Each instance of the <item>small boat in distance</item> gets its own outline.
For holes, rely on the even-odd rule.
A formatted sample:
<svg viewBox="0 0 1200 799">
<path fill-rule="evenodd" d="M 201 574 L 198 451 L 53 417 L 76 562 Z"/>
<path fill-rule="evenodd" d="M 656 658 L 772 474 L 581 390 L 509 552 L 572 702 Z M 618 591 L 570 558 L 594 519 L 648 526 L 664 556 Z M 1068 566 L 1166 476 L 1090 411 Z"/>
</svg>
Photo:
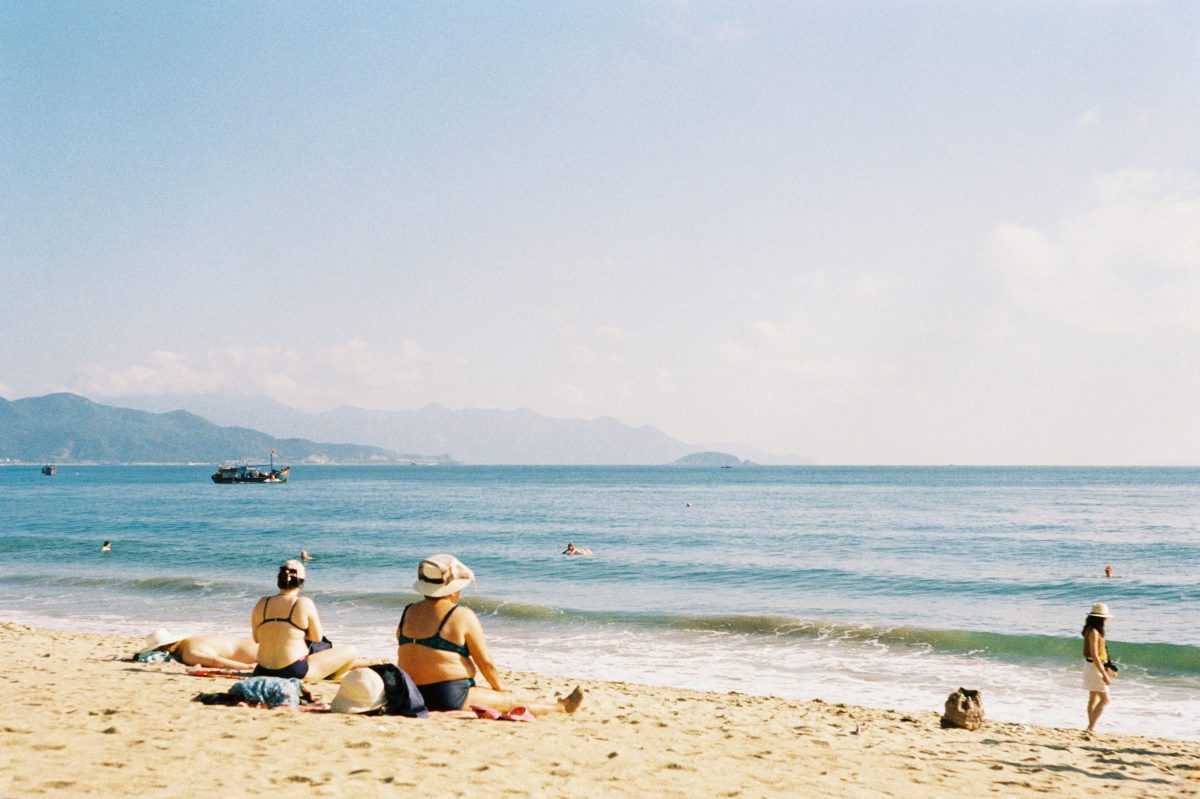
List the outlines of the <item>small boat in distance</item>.
<svg viewBox="0 0 1200 799">
<path fill-rule="evenodd" d="M 54 465 L 44 465 L 41 470 L 42 475 L 52 476 L 56 475 L 57 471 L 57 467 Z"/>
<path fill-rule="evenodd" d="M 287 482 L 290 471 L 290 466 L 283 466 L 276 470 L 274 464 L 275 450 L 271 449 L 271 462 L 269 467 L 245 465 L 226 466 L 218 465 L 217 470 L 211 477 L 212 481 L 219 484 L 242 483 L 276 483 Z"/>
</svg>

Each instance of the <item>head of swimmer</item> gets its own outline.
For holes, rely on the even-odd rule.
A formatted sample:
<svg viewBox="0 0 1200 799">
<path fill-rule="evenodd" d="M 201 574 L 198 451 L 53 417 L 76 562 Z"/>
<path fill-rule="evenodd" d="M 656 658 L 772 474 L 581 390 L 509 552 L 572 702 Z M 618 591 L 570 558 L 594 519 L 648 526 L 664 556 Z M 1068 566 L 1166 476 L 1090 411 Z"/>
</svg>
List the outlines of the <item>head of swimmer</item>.
<svg viewBox="0 0 1200 799">
<path fill-rule="evenodd" d="M 282 590 L 296 589 L 301 587 L 304 583 L 306 575 L 306 570 L 302 563 L 296 560 L 288 560 L 281 565 L 277 577 L 277 586 Z"/>
</svg>

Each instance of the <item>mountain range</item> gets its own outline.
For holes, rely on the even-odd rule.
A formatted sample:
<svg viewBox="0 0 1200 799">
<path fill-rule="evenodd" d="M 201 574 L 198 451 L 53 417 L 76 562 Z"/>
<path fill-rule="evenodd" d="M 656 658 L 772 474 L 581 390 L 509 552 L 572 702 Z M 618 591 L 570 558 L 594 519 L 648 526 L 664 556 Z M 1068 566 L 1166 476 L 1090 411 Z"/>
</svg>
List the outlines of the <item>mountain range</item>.
<svg viewBox="0 0 1200 799">
<path fill-rule="evenodd" d="M 263 396 L 234 396 L 209 394 L 123 397 L 110 402 L 121 406 L 156 412 L 184 409 L 219 424 L 249 427 L 275 436 L 299 436 L 314 440 L 360 442 L 399 452 L 445 453 L 457 461 L 478 464 L 607 464 L 654 465 L 671 463 L 689 454 L 715 450 L 760 464 L 812 464 L 808 457 L 771 455 L 741 444 L 724 443 L 697 445 L 681 442 L 650 426 L 632 427 L 608 416 L 590 420 L 553 418 L 527 410 L 466 409 L 452 410 L 435 403 L 410 411 L 382 411 L 346 406 L 323 413 L 309 414 Z"/>
<path fill-rule="evenodd" d="M 275 448 L 281 461 L 292 463 L 378 463 L 449 462 L 449 458 L 429 458 L 401 455 L 379 447 L 353 444 L 326 444 L 295 437 L 279 438 L 244 427 L 222 427 L 182 409 L 160 414 L 103 405 L 74 394 L 62 393 L 10 401 L 0 398 L 0 461 L 38 462 L 157 463 L 201 462 L 208 463 L 242 461 L 264 463 Z"/>
</svg>

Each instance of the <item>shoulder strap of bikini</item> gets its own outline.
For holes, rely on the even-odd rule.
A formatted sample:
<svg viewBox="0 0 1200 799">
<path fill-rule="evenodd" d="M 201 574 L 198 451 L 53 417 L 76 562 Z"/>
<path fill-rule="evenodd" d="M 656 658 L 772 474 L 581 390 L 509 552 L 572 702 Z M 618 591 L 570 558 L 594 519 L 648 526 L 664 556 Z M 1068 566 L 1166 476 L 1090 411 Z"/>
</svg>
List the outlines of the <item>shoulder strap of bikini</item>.
<svg viewBox="0 0 1200 799">
<path fill-rule="evenodd" d="M 397 639 L 403 634 L 403 627 L 407 612 L 412 605 L 406 605 L 403 610 L 401 618 L 397 628 Z"/>
<path fill-rule="evenodd" d="M 440 636 L 442 630 L 452 614 L 458 609 L 459 605 L 456 604 L 446 613 L 434 634 L 434 636 Z"/>
<path fill-rule="evenodd" d="M 287 620 L 290 623 L 294 626 L 296 626 L 292 619 L 295 609 L 299 605 L 301 600 L 298 596 L 291 606 Z"/>
</svg>

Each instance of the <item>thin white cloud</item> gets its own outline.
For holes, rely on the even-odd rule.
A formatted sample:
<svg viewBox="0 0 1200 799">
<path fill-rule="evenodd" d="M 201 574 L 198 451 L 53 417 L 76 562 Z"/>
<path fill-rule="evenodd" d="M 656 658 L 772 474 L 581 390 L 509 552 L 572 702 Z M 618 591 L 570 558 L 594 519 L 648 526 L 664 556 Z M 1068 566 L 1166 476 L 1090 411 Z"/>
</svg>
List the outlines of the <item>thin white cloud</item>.
<svg viewBox="0 0 1200 799">
<path fill-rule="evenodd" d="M 677 392 L 676 377 L 674 372 L 668 368 L 658 367 L 654 373 L 655 389 L 657 393 L 667 395 L 675 395 Z"/>
<path fill-rule="evenodd" d="M 706 18 L 686 0 L 651 0 L 642 4 L 652 11 L 646 23 L 651 27 L 666 32 L 673 37 L 698 45 L 712 47 L 722 47 L 749 41 L 754 35 L 753 29 L 743 21 L 729 18 L 715 19 Z"/>
<path fill-rule="evenodd" d="M 743 380 L 760 381 L 778 388 L 785 384 L 792 390 L 830 392 L 849 388 L 860 381 L 862 369 L 852 359 L 813 351 L 802 325 L 789 321 L 758 320 L 748 325 L 742 338 L 721 343 L 717 349 L 718 358 L 727 365 L 736 368 Z"/>
<path fill-rule="evenodd" d="M 1077 127 L 1083 129 L 1093 128 L 1100 122 L 1101 118 L 1099 109 L 1090 109 L 1078 115 L 1075 121 Z"/>
<path fill-rule="evenodd" d="M 332 345 L 309 354 L 282 347 L 221 348 L 190 355 L 163 351 L 153 351 L 131 365 L 115 368 L 89 363 L 65 388 L 97 399 L 144 395 L 227 393 L 232 394 L 262 394 L 292 406 L 312 410 L 326 409 L 343 403 L 370 404 L 376 407 L 395 407 L 396 399 L 411 396 L 427 379 L 440 377 L 460 361 L 443 357 L 424 349 L 417 341 L 401 340 L 387 345 L 356 340 Z"/>
<path fill-rule="evenodd" d="M 597 363 L 598 357 L 596 351 L 590 347 L 583 345 L 574 345 L 569 348 L 569 357 L 571 362 L 576 366 L 591 367 Z"/>
<path fill-rule="evenodd" d="M 1048 231 L 1006 223 L 993 231 L 989 259 L 1002 278 L 1008 310 L 1059 323 L 1079 331 L 1143 335 L 1154 331 L 1173 330 L 1200 332 L 1200 195 L 1193 181 L 1182 181 L 1153 173 L 1132 171 L 1109 174 L 1095 182 L 1091 206 L 1065 219 L 1057 229 Z"/>
<path fill-rule="evenodd" d="M 860 300 L 873 300 L 881 298 L 887 294 L 888 286 L 886 282 L 878 276 L 870 273 L 862 273 L 855 279 L 852 289 L 853 296 Z"/>
<path fill-rule="evenodd" d="M 587 396 L 584 390 L 578 385 L 571 383 L 560 383 L 554 389 L 554 396 L 556 400 L 572 406 L 583 406 L 587 401 Z"/>
<path fill-rule="evenodd" d="M 223 375 L 192 363 L 181 354 L 165 351 L 154 351 L 145 356 L 142 362 L 118 369 L 109 369 L 97 364 L 88 364 L 70 388 L 91 396 L 107 397 L 142 394 L 147 395 L 208 393 L 221 390 L 226 382 Z"/>
</svg>

